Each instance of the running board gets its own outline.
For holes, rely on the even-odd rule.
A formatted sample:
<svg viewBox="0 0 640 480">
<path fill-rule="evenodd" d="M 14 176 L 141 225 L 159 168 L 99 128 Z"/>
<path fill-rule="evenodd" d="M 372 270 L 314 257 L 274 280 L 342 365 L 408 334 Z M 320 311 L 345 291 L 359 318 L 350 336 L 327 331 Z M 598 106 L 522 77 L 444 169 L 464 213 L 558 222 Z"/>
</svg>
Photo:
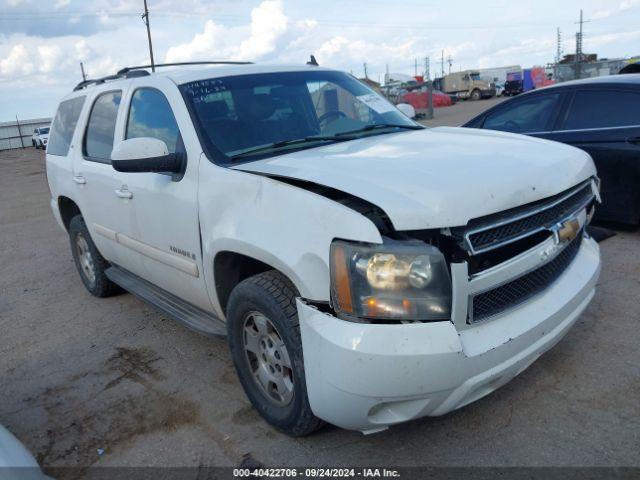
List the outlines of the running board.
<svg viewBox="0 0 640 480">
<path fill-rule="evenodd" d="M 208 336 L 226 336 L 226 324 L 212 314 L 201 309 L 187 302 L 128 271 L 116 265 L 112 265 L 105 272 L 106 276 L 114 283 L 153 306 L 165 314 L 184 325 L 188 328 Z"/>
</svg>

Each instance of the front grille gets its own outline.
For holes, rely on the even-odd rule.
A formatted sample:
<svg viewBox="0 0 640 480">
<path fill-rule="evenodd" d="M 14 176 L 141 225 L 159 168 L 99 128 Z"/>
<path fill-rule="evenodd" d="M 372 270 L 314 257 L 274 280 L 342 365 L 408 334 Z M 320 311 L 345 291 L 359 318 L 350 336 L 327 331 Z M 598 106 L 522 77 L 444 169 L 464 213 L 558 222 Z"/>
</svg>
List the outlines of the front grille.
<svg viewBox="0 0 640 480">
<path fill-rule="evenodd" d="M 547 288 L 558 279 L 571 263 L 578 253 L 583 235 L 581 231 L 578 236 L 573 240 L 558 254 L 550 261 L 538 268 L 494 289 L 475 295 L 472 300 L 469 315 L 469 322 L 473 323 L 481 321 L 523 303 Z"/>
<path fill-rule="evenodd" d="M 571 192 L 562 194 L 557 198 L 548 200 L 535 207 L 527 207 L 510 212 L 503 212 L 500 219 L 494 217 L 479 220 L 479 226 L 472 226 L 466 235 L 468 245 L 474 254 L 494 249 L 528 235 L 547 229 L 561 221 L 571 214 L 577 212 L 588 205 L 595 198 L 590 181 Z"/>
</svg>

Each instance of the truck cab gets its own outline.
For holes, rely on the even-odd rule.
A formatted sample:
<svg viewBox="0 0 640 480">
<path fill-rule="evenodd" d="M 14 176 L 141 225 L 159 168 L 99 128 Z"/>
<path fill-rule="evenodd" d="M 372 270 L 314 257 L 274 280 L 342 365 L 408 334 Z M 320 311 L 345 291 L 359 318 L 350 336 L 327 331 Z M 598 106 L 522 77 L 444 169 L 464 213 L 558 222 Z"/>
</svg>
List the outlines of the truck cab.
<svg viewBox="0 0 640 480">
<path fill-rule="evenodd" d="M 479 100 L 483 98 L 490 98 L 496 95 L 495 85 L 480 78 L 480 72 L 471 70 L 456 72 L 445 75 L 442 79 L 441 84 L 444 92 L 450 94 L 454 94 L 459 98 L 464 99 Z"/>
</svg>

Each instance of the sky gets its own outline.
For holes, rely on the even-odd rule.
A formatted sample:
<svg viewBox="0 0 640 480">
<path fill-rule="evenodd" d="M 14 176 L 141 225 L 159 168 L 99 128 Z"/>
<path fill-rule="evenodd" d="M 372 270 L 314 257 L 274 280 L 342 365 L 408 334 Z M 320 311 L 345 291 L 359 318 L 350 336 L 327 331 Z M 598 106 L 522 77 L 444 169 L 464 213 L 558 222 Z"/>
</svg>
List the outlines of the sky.
<svg viewBox="0 0 640 480">
<path fill-rule="evenodd" d="M 560 28 L 564 53 L 574 53 L 580 8 L 584 11 L 584 51 L 608 58 L 640 55 L 640 0 L 537 0 L 533 2 L 515 2 L 511 0 L 457 0 L 448 9 L 445 1 L 405 0 L 398 2 L 385 0 L 148 0 L 155 58 L 157 62 L 200 60 L 245 60 L 269 64 L 303 64 L 313 53 L 321 65 L 349 71 L 362 78 L 366 62 L 369 79 L 383 80 L 386 67 L 392 72 L 414 74 L 416 59 L 419 75 L 424 71 L 425 57 L 430 57 L 432 74 L 439 73 L 441 56 L 451 57 L 453 70 L 519 65 L 526 67 L 553 62 L 556 52 L 556 29 Z M 124 66 L 150 63 L 146 32 L 142 18 L 143 0 L 0 0 L 0 121 L 12 120 L 17 115 L 23 119 L 53 116 L 59 100 L 82 79 L 79 63 L 83 61 L 88 77 L 108 76 Z"/>
</svg>

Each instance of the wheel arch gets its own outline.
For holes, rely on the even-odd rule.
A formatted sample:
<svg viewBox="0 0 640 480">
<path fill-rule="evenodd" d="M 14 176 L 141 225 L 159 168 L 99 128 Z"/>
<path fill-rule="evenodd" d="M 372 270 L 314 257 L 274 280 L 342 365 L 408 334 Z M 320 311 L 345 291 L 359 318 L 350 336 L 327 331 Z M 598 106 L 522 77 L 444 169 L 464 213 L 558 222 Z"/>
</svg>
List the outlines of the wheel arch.
<svg viewBox="0 0 640 480">
<path fill-rule="evenodd" d="M 60 217 L 67 232 L 69 231 L 69 226 L 72 218 L 77 215 L 82 215 L 79 207 L 75 201 L 68 197 L 64 196 L 59 196 L 57 200 L 57 204 Z"/>
<path fill-rule="evenodd" d="M 252 276 L 271 270 L 276 271 L 288 279 L 296 288 L 298 295 L 301 290 L 299 281 L 292 272 L 287 273 L 282 266 L 276 266 L 277 262 L 262 260 L 246 254 L 230 250 L 222 250 L 216 253 L 213 262 L 213 271 L 214 289 L 221 309 L 225 316 L 229 298 L 234 288 L 242 281 Z"/>
</svg>

